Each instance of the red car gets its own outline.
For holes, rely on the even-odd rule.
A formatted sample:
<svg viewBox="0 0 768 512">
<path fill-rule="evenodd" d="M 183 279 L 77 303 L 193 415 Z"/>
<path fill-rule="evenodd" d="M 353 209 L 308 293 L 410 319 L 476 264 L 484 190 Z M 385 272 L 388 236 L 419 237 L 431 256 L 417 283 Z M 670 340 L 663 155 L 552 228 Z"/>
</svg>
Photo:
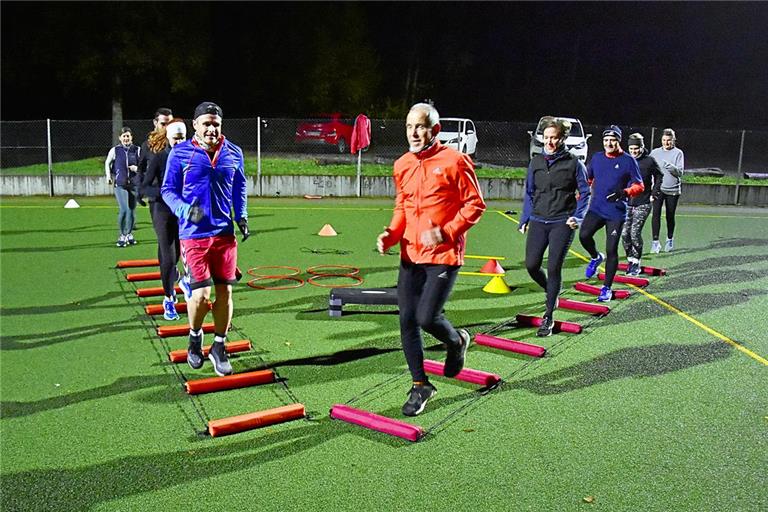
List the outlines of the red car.
<svg viewBox="0 0 768 512">
<path fill-rule="evenodd" d="M 334 146 L 339 154 L 347 153 L 349 150 L 353 129 L 353 123 L 351 119 L 343 118 L 341 113 L 333 113 L 329 114 L 322 114 L 310 121 L 303 122 L 298 125 L 295 135 L 295 142 L 298 144 L 309 144 Z"/>
</svg>

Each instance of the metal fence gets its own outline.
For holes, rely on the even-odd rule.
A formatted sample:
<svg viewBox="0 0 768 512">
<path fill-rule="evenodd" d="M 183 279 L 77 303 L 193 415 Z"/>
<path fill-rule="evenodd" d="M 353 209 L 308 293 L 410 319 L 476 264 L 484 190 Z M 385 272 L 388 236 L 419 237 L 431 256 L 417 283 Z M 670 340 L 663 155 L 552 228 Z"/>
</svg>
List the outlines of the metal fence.
<svg viewBox="0 0 768 512">
<path fill-rule="evenodd" d="M 43 120 L 39 121 L 0 121 L 0 170 L 30 165 L 51 163 L 52 173 L 56 174 L 56 163 L 95 157 L 105 158 L 108 151 L 113 145 L 111 120 L 74 121 L 70 120 Z M 740 176 L 745 172 L 768 173 L 768 131 L 690 129 L 676 128 L 678 146 L 684 151 L 686 168 L 716 168 L 731 176 Z M 296 129 L 305 119 L 267 118 L 225 119 L 224 134 L 246 151 L 266 156 L 324 155 L 354 165 L 355 161 L 348 152 L 340 155 L 338 146 L 313 140 L 297 138 Z M 535 122 L 503 122 L 475 121 L 478 141 L 475 159 L 479 166 L 496 166 L 513 167 L 526 166 L 530 158 L 530 137 L 527 131 L 535 129 Z M 390 163 L 406 150 L 404 120 L 371 119 L 371 146 L 363 157 L 367 162 Z M 661 128 L 622 126 L 626 138 L 632 132 L 643 133 L 648 148 L 660 146 Z M 584 125 L 584 132 L 592 135 L 588 140 L 589 155 L 602 150 L 601 135 L 604 126 Z M 135 141 L 141 141 L 152 128 L 151 120 L 125 120 L 123 124 L 133 128 Z M 351 126 L 352 119 L 341 120 Z"/>
</svg>

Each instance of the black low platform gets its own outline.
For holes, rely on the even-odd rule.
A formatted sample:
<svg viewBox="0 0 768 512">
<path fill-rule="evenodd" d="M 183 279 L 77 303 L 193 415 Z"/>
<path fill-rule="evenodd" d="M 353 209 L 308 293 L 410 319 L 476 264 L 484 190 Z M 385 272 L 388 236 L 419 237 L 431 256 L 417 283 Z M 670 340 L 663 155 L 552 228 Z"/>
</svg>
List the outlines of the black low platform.
<svg viewBox="0 0 768 512">
<path fill-rule="evenodd" d="M 397 305 L 397 287 L 391 288 L 337 288 L 331 289 L 329 299 L 329 315 L 332 317 L 338 317 L 342 316 L 344 304 L 384 305 Z"/>
</svg>

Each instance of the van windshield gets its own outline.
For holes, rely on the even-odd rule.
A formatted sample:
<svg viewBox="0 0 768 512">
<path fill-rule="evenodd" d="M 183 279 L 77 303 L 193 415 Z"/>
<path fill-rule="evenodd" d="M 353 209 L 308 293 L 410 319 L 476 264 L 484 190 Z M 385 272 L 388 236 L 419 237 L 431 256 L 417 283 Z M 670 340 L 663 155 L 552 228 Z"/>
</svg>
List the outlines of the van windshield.
<svg viewBox="0 0 768 512">
<path fill-rule="evenodd" d="M 455 133 L 459 133 L 459 121 L 446 120 L 448 121 L 441 121 L 440 123 L 441 127 L 441 131 L 446 132 Z"/>
</svg>

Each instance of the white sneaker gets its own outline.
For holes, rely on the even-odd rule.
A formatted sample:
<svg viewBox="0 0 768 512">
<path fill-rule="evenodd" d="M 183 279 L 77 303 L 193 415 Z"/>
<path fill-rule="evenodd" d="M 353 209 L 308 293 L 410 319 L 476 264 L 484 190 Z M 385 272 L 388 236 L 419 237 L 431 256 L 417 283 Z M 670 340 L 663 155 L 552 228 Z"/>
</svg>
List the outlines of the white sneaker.
<svg viewBox="0 0 768 512">
<path fill-rule="evenodd" d="M 673 250 L 674 246 L 673 240 L 674 239 L 670 238 L 666 240 L 665 248 L 665 252 L 670 252 Z"/>
<path fill-rule="evenodd" d="M 127 243 L 125 236 L 125 235 L 120 234 L 118 239 L 116 243 L 116 246 L 119 247 L 124 247 L 128 244 Z"/>
<path fill-rule="evenodd" d="M 659 254 L 661 249 L 660 242 L 657 240 L 653 240 L 652 243 L 651 250 L 650 252 L 654 254 Z"/>
<path fill-rule="evenodd" d="M 132 234 L 133 233 L 130 233 L 125 236 L 125 240 L 127 244 L 132 245 L 136 245 L 137 243 Z"/>
</svg>

